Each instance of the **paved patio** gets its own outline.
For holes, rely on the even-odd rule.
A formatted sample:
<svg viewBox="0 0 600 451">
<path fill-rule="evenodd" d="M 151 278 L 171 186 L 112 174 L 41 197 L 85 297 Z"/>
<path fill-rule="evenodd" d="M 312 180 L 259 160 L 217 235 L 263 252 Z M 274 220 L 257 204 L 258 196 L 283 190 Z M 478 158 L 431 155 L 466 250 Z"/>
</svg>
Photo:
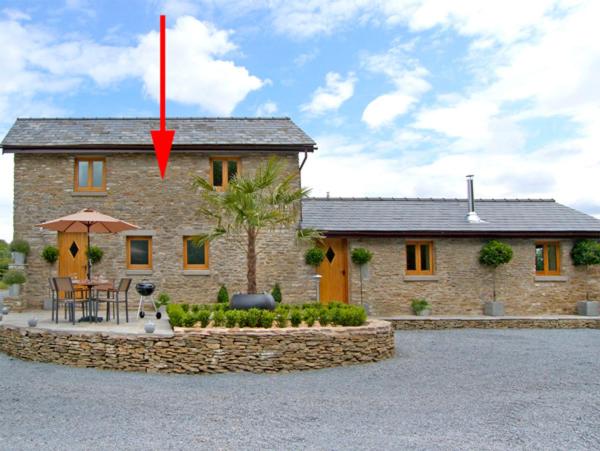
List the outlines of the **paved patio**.
<svg viewBox="0 0 600 451">
<path fill-rule="evenodd" d="M 276 375 L 235 374 L 192 376 L 169 376 L 81 369 L 19 361 L 0 354 L 0 449 L 238 449 L 329 450 L 436 449 L 444 450 L 467 449 L 497 450 L 512 449 L 554 449 L 587 450 L 600 448 L 600 330 L 463 330 L 396 332 L 397 357 L 380 363 Z"/>
</svg>

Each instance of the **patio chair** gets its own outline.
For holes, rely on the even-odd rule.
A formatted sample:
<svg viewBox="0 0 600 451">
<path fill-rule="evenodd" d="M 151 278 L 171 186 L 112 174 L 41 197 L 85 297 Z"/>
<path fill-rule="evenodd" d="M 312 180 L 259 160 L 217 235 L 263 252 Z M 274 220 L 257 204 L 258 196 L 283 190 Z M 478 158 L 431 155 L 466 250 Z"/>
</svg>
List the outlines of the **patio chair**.
<svg viewBox="0 0 600 451">
<path fill-rule="evenodd" d="M 59 307 L 61 302 L 64 304 L 66 312 L 68 312 L 68 319 L 75 325 L 75 309 L 76 303 L 80 303 L 85 317 L 86 313 L 86 308 L 88 300 L 86 299 L 77 298 L 77 294 L 80 290 L 74 289 L 71 277 L 56 277 L 52 279 L 56 296 L 53 301 L 53 318 L 57 324 L 58 322 L 58 317 Z"/>
<path fill-rule="evenodd" d="M 116 312 L 117 325 L 120 323 L 119 309 L 121 303 L 125 305 L 126 322 L 128 322 L 128 293 L 132 280 L 131 278 L 122 278 L 116 288 L 103 289 L 106 293 L 106 298 L 99 298 L 99 302 L 107 302 L 107 320 L 110 320 L 110 306 L 112 303 L 113 309 L 113 318 Z"/>
</svg>

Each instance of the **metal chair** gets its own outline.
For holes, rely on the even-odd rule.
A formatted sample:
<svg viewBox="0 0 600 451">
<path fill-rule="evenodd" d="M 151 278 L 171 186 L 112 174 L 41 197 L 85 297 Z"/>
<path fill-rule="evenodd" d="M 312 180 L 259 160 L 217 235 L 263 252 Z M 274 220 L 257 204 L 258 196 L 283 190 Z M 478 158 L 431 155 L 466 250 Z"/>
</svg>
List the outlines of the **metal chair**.
<svg viewBox="0 0 600 451">
<path fill-rule="evenodd" d="M 65 305 L 65 308 L 68 313 L 69 319 L 75 325 L 75 307 L 76 303 L 80 303 L 83 311 L 83 315 L 86 316 L 86 306 L 89 300 L 85 299 L 76 298 L 76 293 L 81 290 L 76 290 L 73 286 L 72 281 L 70 277 L 56 277 L 52 279 L 56 294 L 55 300 L 53 300 L 53 318 L 57 324 L 58 322 L 58 316 L 59 306 L 61 302 Z"/>
<path fill-rule="evenodd" d="M 116 288 L 110 288 L 102 291 L 106 291 L 106 298 L 100 298 L 99 301 L 107 303 L 107 320 L 110 319 L 110 305 L 113 304 L 113 318 L 116 312 L 117 325 L 120 323 L 119 310 L 120 304 L 124 303 L 125 306 L 126 322 L 129 322 L 128 311 L 128 293 L 132 280 L 131 278 L 122 278 Z"/>
</svg>

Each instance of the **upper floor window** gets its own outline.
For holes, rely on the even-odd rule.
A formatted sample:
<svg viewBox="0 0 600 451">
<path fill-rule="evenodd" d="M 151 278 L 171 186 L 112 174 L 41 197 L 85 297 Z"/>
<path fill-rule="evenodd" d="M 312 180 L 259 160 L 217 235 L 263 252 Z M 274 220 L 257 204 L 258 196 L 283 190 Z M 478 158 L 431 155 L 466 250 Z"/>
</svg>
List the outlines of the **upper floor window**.
<svg viewBox="0 0 600 451">
<path fill-rule="evenodd" d="M 127 236 L 127 268 L 135 270 L 147 270 L 152 269 L 152 237 Z"/>
<path fill-rule="evenodd" d="M 535 246 L 535 256 L 536 274 L 541 276 L 550 275 L 560 275 L 560 246 L 558 242 L 538 242 Z"/>
<path fill-rule="evenodd" d="M 104 158 L 96 157 L 79 157 L 75 159 L 75 191 L 106 191 L 106 162 Z"/>
<path fill-rule="evenodd" d="M 183 247 L 184 269 L 208 269 L 208 243 L 200 244 L 196 244 L 194 241 L 194 237 L 184 237 L 183 240 L 184 249 Z"/>
<path fill-rule="evenodd" d="M 239 173 L 240 166 L 240 162 L 239 158 L 212 158 L 210 162 L 211 166 L 211 184 L 218 190 L 225 190 L 229 181 Z"/>
<path fill-rule="evenodd" d="M 430 241 L 414 241 L 406 243 L 406 274 L 411 275 L 432 275 L 434 270 L 433 257 L 433 243 Z"/>
</svg>

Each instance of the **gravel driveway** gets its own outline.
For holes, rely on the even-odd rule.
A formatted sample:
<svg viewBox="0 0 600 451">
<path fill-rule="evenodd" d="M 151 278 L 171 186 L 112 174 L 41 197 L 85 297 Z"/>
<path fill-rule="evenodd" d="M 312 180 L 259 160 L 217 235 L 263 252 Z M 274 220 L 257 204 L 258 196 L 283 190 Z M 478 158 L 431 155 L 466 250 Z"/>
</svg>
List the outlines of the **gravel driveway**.
<svg viewBox="0 0 600 451">
<path fill-rule="evenodd" d="M 0 449 L 186 449 L 364 449 L 600 449 L 600 330 L 452 330 L 448 331 L 396 332 L 397 356 L 383 363 L 278 375 L 233 374 L 189 376 L 152 375 L 69 368 L 54 365 L 23 362 L 0 354 Z"/>
</svg>

